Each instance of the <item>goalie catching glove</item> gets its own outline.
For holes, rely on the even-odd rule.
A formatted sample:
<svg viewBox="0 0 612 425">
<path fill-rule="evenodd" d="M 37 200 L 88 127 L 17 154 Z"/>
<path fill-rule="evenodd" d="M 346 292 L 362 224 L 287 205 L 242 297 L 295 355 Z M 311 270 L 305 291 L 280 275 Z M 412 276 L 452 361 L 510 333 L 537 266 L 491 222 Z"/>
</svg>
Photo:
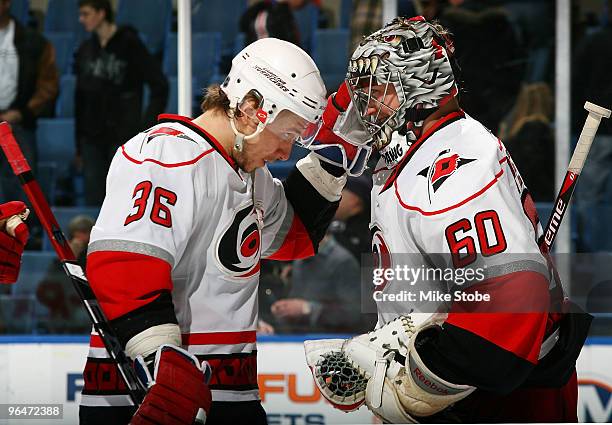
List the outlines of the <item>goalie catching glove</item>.
<svg viewBox="0 0 612 425">
<path fill-rule="evenodd" d="M 317 154 L 321 161 L 325 162 L 342 170 L 351 176 L 359 176 L 364 172 L 371 152 L 371 145 L 372 139 L 356 115 L 346 83 L 343 82 L 336 93 L 332 94 L 328 99 L 327 105 L 322 117 L 323 121 L 321 128 L 311 144 L 306 147 Z"/>
<path fill-rule="evenodd" d="M 422 361 L 414 345 L 421 332 L 436 332 L 440 326 L 431 319 L 416 327 L 411 316 L 401 316 L 374 331 L 346 340 L 321 340 L 305 341 L 306 360 L 313 374 L 317 387 L 322 394 L 334 407 L 346 411 L 355 410 L 365 403 L 374 414 L 388 423 L 418 423 L 418 417 L 432 416 L 472 393 L 475 387 L 450 383 L 434 374 Z"/>
<path fill-rule="evenodd" d="M 211 370 L 207 361 L 200 364 L 195 356 L 183 349 L 170 344 L 163 344 L 157 350 L 146 358 L 137 355 L 134 365 L 137 374 L 140 380 L 149 391 L 131 421 L 131 425 L 192 425 L 196 419 L 204 421 L 209 412 L 212 402 L 211 393 L 207 384 L 210 378 Z"/>
<path fill-rule="evenodd" d="M 18 278 L 21 262 L 21 258 L 24 248 L 29 236 L 29 232 L 26 225 L 23 221 L 27 218 L 29 211 L 24 203 L 20 201 L 13 201 L 0 205 L 0 283 L 14 283 Z"/>
</svg>

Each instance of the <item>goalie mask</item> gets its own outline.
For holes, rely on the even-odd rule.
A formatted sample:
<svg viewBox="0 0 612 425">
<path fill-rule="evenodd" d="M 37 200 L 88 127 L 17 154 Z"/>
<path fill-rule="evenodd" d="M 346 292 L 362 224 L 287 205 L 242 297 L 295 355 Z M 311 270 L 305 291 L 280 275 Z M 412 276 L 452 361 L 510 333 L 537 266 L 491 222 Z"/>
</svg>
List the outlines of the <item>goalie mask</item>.
<svg viewBox="0 0 612 425">
<path fill-rule="evenodd" d="M 307 53 L 294 44 L 274 38 L 267 38 L 254 41 L 233 58 L 230 72 L 220 87 L 228 97 L 232 108 L 235 114 L 239 111 L 251 118 L 257 123 L 257 129 L 253 134 L 246 136 L 236 129 L 234 118 L 230 118 L 230 123 L 236 136 L 234 147 L 240 151 L 244 140 L 252 139 L 265 128 L 285 139 L 289 139 L 303 145 L 309 145 L 317 134 L 322 122 L 322 114 L 326 105 L 326 90 L 317 67 Z"/>
<path fill-rule="evenodd" d="M 453 59 L 454 47 L 441 26 L 427 22 L 424 17 L 397 18 L 382 29 L 365 38 L 352 55 L 347 75 L 347 80 L 358 115 L 374 139 L 374 146 L 385 160 L 387 167 L 391 168 L 397 164 L 412 142 L 418 138 L 424 120 L 441 106 L 445 104 L 458 93 L 454 72 L 458 67 Z"/>
</svg>

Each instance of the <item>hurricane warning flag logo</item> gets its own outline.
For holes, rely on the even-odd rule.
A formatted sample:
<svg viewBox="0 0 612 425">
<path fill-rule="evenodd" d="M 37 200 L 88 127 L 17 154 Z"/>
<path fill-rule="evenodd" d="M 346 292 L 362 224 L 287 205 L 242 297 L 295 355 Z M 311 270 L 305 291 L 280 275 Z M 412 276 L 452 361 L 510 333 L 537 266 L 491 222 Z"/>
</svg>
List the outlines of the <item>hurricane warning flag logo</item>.
<svg viewBox="0 0 612 425">
<path fill-rule="evenodd" d="M 156 138 L 162 136 L 173 136 L 195 142 L 194 140 L 185 134 L 181 131 L 170 127 L 161 127 L 147 134 L 146 143 L 150 142 Z"/>
<path fill-rule="evenodd" d="M 431 201 L 431 192 L 435 193 L 445 181 L 461 167 L 475 161 L 475 159 L 462 158 L 456 153 L 451 152 L 450 149 L 446 149 L 438 154 L 432 165 L 421 170 L 418 174 L 428 179 L 428 193 L 430 203 Z"/>
</svg>

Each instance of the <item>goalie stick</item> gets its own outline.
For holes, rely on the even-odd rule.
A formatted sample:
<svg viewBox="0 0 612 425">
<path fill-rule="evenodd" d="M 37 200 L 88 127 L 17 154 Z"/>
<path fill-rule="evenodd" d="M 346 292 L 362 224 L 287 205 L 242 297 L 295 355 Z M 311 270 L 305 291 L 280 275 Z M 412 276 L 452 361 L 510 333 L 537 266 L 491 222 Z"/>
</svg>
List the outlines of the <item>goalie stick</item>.
<svg viewBox="0 0 612 425">
<path fill-rule="evenodd" d="M 139 406 L 144 398 L 146 391 L 138 379 L 130 361 L 123 350 L 119 340 L 99 305 L 94 293 L 88 282 L 50 208 L 39 185 L 34 176 L 28 163 L 14 137 L 8 123 L 2 122 L 0 126 L 0 145 L 14 173 L 18 178 L 35 213 L 39 219 L 52 244 L 65 272 L 71 280 L 75 289 L 84 305 L 96 331 L 102 340 L 109 355 L 115 362 L 125 382 L 131 398 L 135 405 Z"/>
<path fill-rule="evenodd" d="M 586 101 L 584 108 L 589 112 L 570 161 L 563 183 L 557 196 L 553 204 L 553 210 L 546 225 L 540 245 L 547 252 L 549 252 L 555 239 L 559 228 L 568 206 L 592 143 L 602 118 L 609 118 L 612 112 L 607 109 Z"/>
</svg>

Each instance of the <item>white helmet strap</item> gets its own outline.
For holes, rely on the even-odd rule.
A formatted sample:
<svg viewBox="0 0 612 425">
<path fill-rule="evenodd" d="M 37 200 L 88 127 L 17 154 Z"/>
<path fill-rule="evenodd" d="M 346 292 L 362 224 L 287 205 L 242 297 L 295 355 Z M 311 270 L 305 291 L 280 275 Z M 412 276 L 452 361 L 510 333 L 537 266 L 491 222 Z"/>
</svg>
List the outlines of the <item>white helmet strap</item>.
<svg viewBox="0 0 612 425">
<path fill-rule="evenodd" d="M 245 134 L 237 130 L 234 117 L 230 117 L 230 125 L 235 135 L 234 144 L 234 149 L 239 152 L 241 152 L 243 148 L 243 141 L 251 139 L 258 135 L 263 129 L 263 125 L 259 124 L 255 132 L 249 135 L 245 135 Z"/>
<path fill-rule="evenodd" d="M 262 95 L 256 90 L 252 89 L 246 94 L 238 104 L 237 101 L 233 107 L 233 113 L 230 119 L 231 128 L 235 135 L 234 147 L 238 152 L 242 151 L 244 140 L 248 140 L 253 138 L 261 132 L 265 126 L 268 117 L 267 114 L 260 109 L 263 105 L 264 100 Z M 246 135 L 236 129 L 235 118 L 237 111 L 257 121 L 257 127 L 254 133 L 249 135 Z M 255 107 L 249 106 L 248 102 L 254 100 L 256 103 Z"/>
</svg>

